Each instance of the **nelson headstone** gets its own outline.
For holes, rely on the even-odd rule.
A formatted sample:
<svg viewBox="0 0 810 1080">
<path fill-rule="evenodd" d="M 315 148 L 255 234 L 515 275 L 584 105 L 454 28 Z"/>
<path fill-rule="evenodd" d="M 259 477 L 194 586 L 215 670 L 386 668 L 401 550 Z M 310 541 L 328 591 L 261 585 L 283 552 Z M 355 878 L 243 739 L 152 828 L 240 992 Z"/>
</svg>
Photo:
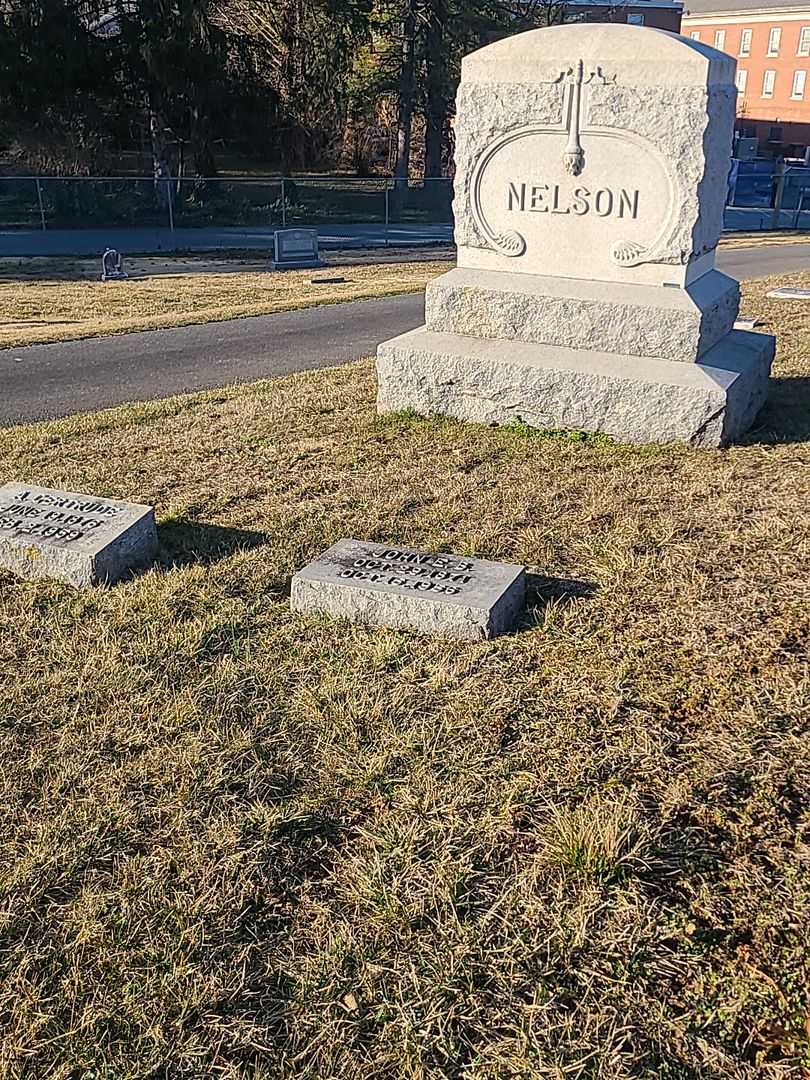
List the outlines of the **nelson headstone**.
<svg viewBox="0 0 810 1080">
<path fill-rule="evenodd" d="M 428 285 L 425 326 L 380 345 L 378 352 L 378 407 L 382 412 L 409 408 L 424 415 L 442 413 L 466 420 L 501 423 L 521 420 L 535 427 L 599 430 L 625 441 L 722 445 L 747 430 L 764 401 L 774 352 L 773 337 L 732 329 L 739 307 L 739 284 L 714 268 L 715 251 L 721 233 L 736 100 L 733 59 L 698 42 L 661 31 L 623 24 L 577 24 L 532 31 L 496 42 L 464 59 L 457 106 L 455 212 L 458 267 Z"/>
</svg>

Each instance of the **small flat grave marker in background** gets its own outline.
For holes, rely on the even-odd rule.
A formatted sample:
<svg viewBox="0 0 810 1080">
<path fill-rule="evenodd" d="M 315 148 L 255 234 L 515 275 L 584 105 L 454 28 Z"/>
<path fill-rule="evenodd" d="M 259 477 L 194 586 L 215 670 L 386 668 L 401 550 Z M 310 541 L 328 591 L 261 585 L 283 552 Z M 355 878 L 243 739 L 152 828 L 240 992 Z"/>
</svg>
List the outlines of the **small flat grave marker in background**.
<svg viewBox="0 0 810 1080">
<path fill-rule="evenodd" d="M 441 553 L 428 553 L 352 539 L 341 540 L 294 576 L 291 591 L 291 607 L 299 612 L 319 612 L 354 622 L 417 630 L 438 636 L 477 640 L 491 638 L 510 630 L 525 606 L 526 581 L 524 567 Z"/>
<path fill-rule="evenodd" d="M 132 569 L 148 565 L 154 558 L 157 548 L 157 534 L 153 508 L 143 505 L 17 483 L 10 483 L 0 487 L 0 566 L 28 579 L 53 578 L 78 587 L 115 582 Z"/>
<path fill-rule="evenodd" d="M 275 230 L 274 239 L 274 252 L 273 269 L 316 268 L 324 265 L 319 256 L 317 228 L 292 228 Z"/>
<path fill-rule="evenodd" d="M 766 294 L 768 298 L 791 299 L 810 299 L 810 289 L 806 288 L 792 287 L 781 287 L 770 291 Z"/>
</svg>

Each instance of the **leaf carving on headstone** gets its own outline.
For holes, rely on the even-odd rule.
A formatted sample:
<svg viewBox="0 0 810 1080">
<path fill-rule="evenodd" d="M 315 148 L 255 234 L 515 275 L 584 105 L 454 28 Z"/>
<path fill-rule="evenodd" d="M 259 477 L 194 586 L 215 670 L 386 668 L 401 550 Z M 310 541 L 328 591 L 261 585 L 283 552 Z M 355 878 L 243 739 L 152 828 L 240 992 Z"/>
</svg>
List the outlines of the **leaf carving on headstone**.
<svg viewBox="0 0 810 1080">
<path fill-rule="evenodd" d="M 523 236 L 516 231 L 508 231 L 508 232 L 496 234 L 491 238 L 493 244 L 501 254 L 511 257 L 517 257 L 523 254 L 526 249 L 526 242 Z"/>
</svg>

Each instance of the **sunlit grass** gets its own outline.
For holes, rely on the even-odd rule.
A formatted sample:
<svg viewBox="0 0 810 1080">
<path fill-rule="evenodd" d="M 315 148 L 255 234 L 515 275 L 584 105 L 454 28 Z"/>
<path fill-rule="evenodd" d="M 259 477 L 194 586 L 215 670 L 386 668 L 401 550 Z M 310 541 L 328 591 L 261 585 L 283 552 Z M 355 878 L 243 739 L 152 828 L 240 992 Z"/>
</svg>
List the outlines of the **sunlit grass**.
<svg viewBox="0 0 810 1080">
<path fill-rule="evenodd" d="M 419 291 L 431 278 L 447 269 L 446 261 L 393 261 L 338 264 L 318 270 L 271 272 L 268 259 L 239 261 L 191 258 L 184 259 L 146 258 L 127 260 L 131 280 L 100 282 L 98 260 L 23 260 L 4 260 L 0 266 L 0 348 L 202 323 L 265 314 L 325 304 Z M 312 285 L 312 278 L 342 275 L 344 282 Z"/>
<path fill-rule="evenodd" d="M 162 551 L 155 569 L 113 588 L 76 592 L 59 584 L 0 578 L 0 1076 L 65 1080 L 345 1078 L 349 1080 L 622 1080 L 639 1077 L 801 1080 L 807 1070 L 810 752 L 807 661 L 810 636 L 810 303 L 766 300 L 767 282 L 746 285 L 745 307 L 780 338 L 771 402 L 747 442 L 724 451 L 614 445 L 610 440 L 377 415 L 371 362 L 0 432 L 0 480 L 21 479 L 155 504 Z M 491 642 L 460 643 L 292 614 L 287 593 L 293 572 L 345 535 L 523 563 L 531 570 L 529 611 L 516 633 Z"/>
</svg>

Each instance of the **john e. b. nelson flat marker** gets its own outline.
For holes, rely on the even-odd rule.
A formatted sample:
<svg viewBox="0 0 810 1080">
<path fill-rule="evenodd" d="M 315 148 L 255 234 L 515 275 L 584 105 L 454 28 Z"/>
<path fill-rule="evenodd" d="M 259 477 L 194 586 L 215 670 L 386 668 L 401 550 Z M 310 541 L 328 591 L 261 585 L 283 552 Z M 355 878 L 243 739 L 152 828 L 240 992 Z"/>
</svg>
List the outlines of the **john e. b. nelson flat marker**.
<svg viewBox="0 0 810 1080">
<path fill-rule="evenodd" d="M 425 552 L 353 539 L 340 540 L 292 578 L 291 605 L 295 611 L 327 614 L 347 621 L 420 631 L 438 636 L 474 640 L 489 639 L 510 630 L 524 609 L 526 588 L 525 570 L 520 566 L 450 554 Z"/>
</svg>

